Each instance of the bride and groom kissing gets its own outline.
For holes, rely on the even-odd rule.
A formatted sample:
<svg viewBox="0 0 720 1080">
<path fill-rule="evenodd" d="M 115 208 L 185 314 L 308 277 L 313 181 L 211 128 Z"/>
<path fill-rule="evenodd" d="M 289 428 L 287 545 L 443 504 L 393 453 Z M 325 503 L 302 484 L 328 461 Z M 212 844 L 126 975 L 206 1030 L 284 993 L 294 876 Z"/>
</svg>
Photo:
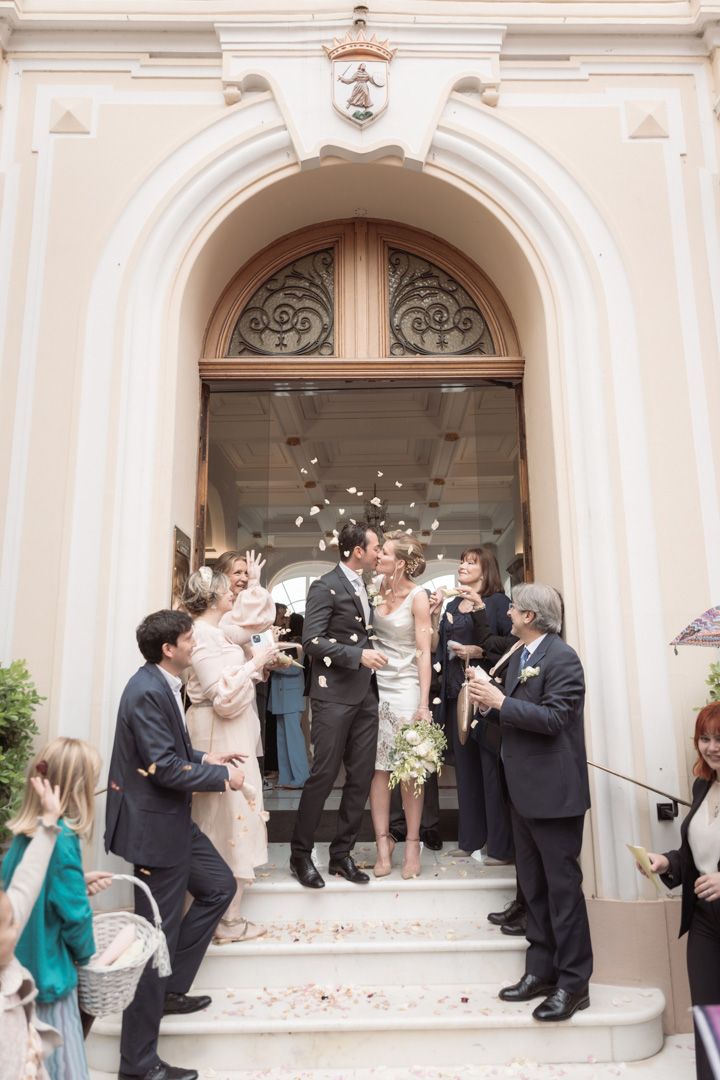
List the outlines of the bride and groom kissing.
<svg viewBox="0 0 720 1080">
<path fill-rule="evenodd" d="M 338 535 L 339 565 L 312 583 L 307 596 L 302 648 L 311 659 L 311 684 L 313 765 L 302 792 L 291 843 L 290 871 L 304 887 L 318 889 L 326 884 L 311 858 L 320 817 L 342 763 L 346 769 L 335 835 L 329 848 L 329 873 L 360 885 L 369 882 L 369 876 L 355 864 L 352 854 L 369 794 L 378 855 L 373 874 L 378 877 L 391 873 L 394 840 L 389 834 L 391 752 L 397 730 L 415 719 L 430 719 L 431 635 L 429 597 L 424 589 L 412 581 L 426 568 L 420 543 L 402 532 L 389 532 L 382 543 L 367 523 L 347 523 Z M 420 873 L 420 822 L 423 798 L 408 783 L 400 788 L 408 830 L 401 876 L 411 879 Z M 371 603 L 362 575 L 366 572 L 381 574 L 380 586 Z"/>
</svg>

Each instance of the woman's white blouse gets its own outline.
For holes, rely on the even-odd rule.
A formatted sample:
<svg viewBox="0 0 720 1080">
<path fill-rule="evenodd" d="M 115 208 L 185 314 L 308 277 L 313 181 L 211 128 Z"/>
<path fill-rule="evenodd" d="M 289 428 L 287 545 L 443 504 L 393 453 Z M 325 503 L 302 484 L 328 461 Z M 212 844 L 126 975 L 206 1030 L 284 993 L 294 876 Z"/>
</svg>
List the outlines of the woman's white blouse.
<svg viewBox="0 0 720 1080">
<path fill-rule="evenodd" d="M 716 780 L 709 789 L 705 798 L 690 822 L 688 833 L 688 840 L 695 864 L 700 874 L 717 873 L 720 860 L 720 783 Z"/>
</svg>

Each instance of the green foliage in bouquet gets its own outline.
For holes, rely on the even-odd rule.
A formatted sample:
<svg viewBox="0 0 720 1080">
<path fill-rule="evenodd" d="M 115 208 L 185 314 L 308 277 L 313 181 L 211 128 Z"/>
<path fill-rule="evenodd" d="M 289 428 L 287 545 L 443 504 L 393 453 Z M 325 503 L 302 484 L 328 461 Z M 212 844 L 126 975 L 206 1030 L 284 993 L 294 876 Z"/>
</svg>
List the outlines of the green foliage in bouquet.
<svg viewBox="0 0 720 1080">
<path fill-rule="evenodd" d="M 424 720 L 409 723 L 398 731 L 391 752 L 391 772 L 388 785 L 392 788 L 401 783 L 413 782 L 417 795 L 430 774 L 441 772 L 443 752 L 448 744 L 446 738 L 440 727 L 431 721 Z"/>
<path fill-rule="evenodd" d="M 0 665 L 0 842 L 6 838 L 6 824 L 16 812 L 24 788 L 26 768 L 33 752 L 33 742 L 38 730 L 33 718 L 34 711 L 44 699 L 39 695 L 23 660 L 16 660 L 6 667 Z"/>
<path fill-rule="evenodd" d="M 709 674 L 706 680 L 706 684 L 709 688 L 709 696 L 706 704 L 718 701 L 720 701 L 720 663 L 714 663 L 710 665 Z"/>
</svg>

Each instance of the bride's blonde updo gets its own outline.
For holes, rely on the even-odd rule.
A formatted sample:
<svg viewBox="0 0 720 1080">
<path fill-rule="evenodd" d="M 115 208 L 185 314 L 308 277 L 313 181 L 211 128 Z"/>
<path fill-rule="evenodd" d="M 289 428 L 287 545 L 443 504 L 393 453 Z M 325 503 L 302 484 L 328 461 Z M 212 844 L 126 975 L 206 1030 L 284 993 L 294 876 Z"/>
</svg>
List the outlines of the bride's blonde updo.
<svg viewBox="0 0 720 1080">
<path fill-rule="evenodd" d="M 400 530 L 394 530 L 384 534 L 384 539 L 392 542 L 396 558 L 405 562 L 406 573 L 409 578 L 414 578 L 422 574 L 427 566 L 423 553 L 423 545 L 411 536 Z"/>
<path fill-rule="evenodd" d="M 182 598 L 182 605 L 191 616 L 200 615 L 214 604 L 219 596 L 227 592 L 230 588 L 230 580 L 224 573 L 219 573 L 207 566 L 204 566 L 190 575 L 184 587 Z"/>
</svg>

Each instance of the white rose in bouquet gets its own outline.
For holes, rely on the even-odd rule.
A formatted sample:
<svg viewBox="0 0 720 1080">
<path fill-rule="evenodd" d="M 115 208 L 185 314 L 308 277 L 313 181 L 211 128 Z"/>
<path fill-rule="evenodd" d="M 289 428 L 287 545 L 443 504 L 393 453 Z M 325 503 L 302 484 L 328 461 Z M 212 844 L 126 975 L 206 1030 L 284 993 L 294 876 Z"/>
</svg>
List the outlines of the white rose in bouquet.
<svg viewBox="0 0 720 1080">
<path fill-rule="evenodd" d="M 436 764 L 432 761 L 426 761 L 425 764 L 427 774 L 433 774 L 436 770 Z"/>
<path fill-rule="evenodd" d="M 416 730 L 411 728 L 404 731 L 404 737 L 407 743 L 412 746 L 416 746 L 421 740 L 420 736 Z"/>
<path fill-rule="evenodd" d="M 423 759 L 426 759 L 433 750 L 433 746 L 430 740 L 426 739 L 416 746 L 415 751 L 418 756 Z"/>
</svg>

